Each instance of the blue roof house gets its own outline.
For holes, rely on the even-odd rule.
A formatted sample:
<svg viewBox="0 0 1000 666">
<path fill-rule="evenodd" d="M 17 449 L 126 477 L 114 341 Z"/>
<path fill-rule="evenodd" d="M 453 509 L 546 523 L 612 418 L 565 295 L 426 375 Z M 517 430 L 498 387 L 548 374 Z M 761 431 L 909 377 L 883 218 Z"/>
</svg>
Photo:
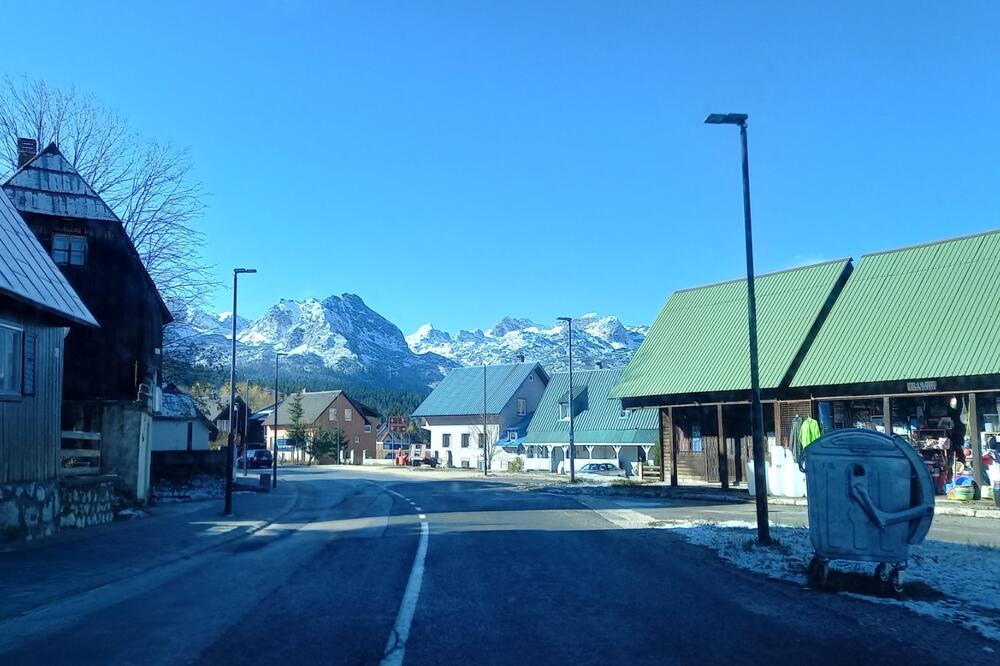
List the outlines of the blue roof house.
<svg viewBox="0 0 1000 666">
<path fill-rule="evenodd" d="M 549 376 L 539 363 L 517 363 L 513 364 L 457 368 L 450 372 L 412 414 L 422 428 L 431 432 L 430 456 L 449 466 L 483 469 L 484 455 L 491 469 L 497 469 L 522 442 L 528 425 L 549 381 Z M 486 425 L 484 438 L 484 410 Z"/>
<path fill-rule="evenodd" d="M 624 368 L 573 372 L 572 408 L 574 423 L 574 447 L 577 472 L 587 463 L 610 463 L 616 465 L 646 461 L 657 441 L 657 411 L 653 409 L 625 410 L 620 399 L 610 397 L 611 390 L 620 381 Z M 568 373 L 558 373 L 553 375 L 529 425 L 522 443 L 526 469 L 557 471 L 568 469 L 565 462 L 568 458 L 570 402 Z"/>
</svg>

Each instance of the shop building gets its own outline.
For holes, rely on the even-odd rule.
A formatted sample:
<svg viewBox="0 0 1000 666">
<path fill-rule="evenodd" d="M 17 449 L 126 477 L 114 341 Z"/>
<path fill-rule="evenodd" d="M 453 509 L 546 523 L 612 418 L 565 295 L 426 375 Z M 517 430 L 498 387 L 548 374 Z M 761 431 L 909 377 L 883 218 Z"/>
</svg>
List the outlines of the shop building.
<svg viewBox="0 0 1000 666">
<path fill-rule="evenodd" d="M 863 256 L 795 374 L 789 388 L 792 393 L 806 391 L 823 431 L 856 427 L 894 433 L 910 441 L 921 453 L 939 487 L 970 476 L 980 483 L 985 479 L 980 454 L 1000 437 L 1000 329 L 993 320 L 1000 309 L 1000 270 L 996 261 L 1000 251 L 1000 230 Z"/>
<path fill-rule="evenodd" d="M 661 474 L 675 484 L 681 479 L 722 483 L 722 487 L 745 481 L 745 465 L 751 451 L 749 346 L 746 279 L 678 291 L 672 294 L 609 397 L 620 399 L 625 409 L 657 408 L 662 451 Z M 808 391 L 790 391 L 791 381 L 852 271 L 851 259 L 842 259 L 759 276 L 755 279 L 759 341 L 760 381 L 764 403 L 763 428 L 770 446 L 787 445 L 794 417 L 806 417 L 812 412 Z"/>
</svg>

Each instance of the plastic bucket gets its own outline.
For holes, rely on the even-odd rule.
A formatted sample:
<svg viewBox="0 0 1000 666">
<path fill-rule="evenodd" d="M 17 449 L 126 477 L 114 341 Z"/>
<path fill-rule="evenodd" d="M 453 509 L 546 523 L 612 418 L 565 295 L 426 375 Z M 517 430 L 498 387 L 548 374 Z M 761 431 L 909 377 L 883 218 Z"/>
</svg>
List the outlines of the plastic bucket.
<svg viewBox="0 0 1000 666">
<path fill-rule="evenodd" d="M 954 487 L 954 499 L 958 501 L 971 501 L 974 497 L 974 486 L 970 485 L 964 485 Z"/>
</svg>

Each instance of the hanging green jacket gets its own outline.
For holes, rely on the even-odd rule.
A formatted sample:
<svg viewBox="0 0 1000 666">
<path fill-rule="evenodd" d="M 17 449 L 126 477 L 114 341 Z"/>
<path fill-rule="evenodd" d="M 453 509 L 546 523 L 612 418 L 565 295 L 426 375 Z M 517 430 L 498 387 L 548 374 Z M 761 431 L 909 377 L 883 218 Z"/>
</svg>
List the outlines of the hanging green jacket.
<svg viewBox="0 0 1000 666">
<path fill-rule="evenodd" d="M 799 431 L 799 441 L 804 451 L 810 444 L 821 436 L 821 432 L 819 424 L 814 418 L 807 418 L 802 421 Z"/>
</svg>

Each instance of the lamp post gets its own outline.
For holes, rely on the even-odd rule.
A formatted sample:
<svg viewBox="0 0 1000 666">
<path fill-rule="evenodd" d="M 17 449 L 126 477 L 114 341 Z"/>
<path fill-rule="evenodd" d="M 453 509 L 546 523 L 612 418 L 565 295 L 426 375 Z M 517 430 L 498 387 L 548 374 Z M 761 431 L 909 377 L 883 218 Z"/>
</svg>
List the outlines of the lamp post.
<svg viewBox="0 0 1000 666">
<path fill-rule="evenodd" d="M 711 114 L 705 118 L 705 124 L 715 124 L 738 125 L 740 130 L 742 161 L 743 206 L 744 210 L 746 263 L 747 267 L 747 288 L 751 386 L 751 418 L 757 527 L 759 543 L 766 544 L 770 542 L 768 518 L 767 493 L 763 433 L 763 416 L 758 367 L 758 351 L 751 215 L 747 136 L 747 114 L 730 113 L 728 114 Z"/>
<path fill-rule="evenodd" d="M 558 317 L 558 320 L 566 322 L 568 331 L 569 373 L 569 386 L 568 397 L 569 419 L 569 444 L 568 451 L 569 455 L 570 477 L 570 483 L 575 483 L 575 454 L 574 431 L 573 381 L 572 340 L 572 317 Z"/>
<path fill-rule="evenodd" d="M 274 421 L 272 473 L 272 488 L 276 488 L 277 484 L 278 458 L 278 447 L 277 443 L 278 425 L 278 405 L 279 399 L 278 376 L 278 361 L 281 356 L 285 356 L 288 354 L 281 352 L 276 352 L 275 360 L 274 409 Z"/>
<path fill-rule="evenodd" d="M 229 516 L 232 512 L 232 501 L 235 448 L 234 444 L 235 426 L 235 381 L 236 356 L 237 311 L 238 275 L 257 273 L 256 269 L 235 268 L 233 272 L 233 296 L 231 374 L 230 383 L 230 408 L 229 431 L 227 451 L 225 495 L 224 504 L 224 514 Z"/>
<path fill-rule="evenodd" d="M 488 464 L 487 441 L 487 414 L 486 410 L 487 402 L 487 365 L 485 361 L 483 363 L 483 430 L 483 450 L 484 476 L 488 476 Z"/>
</svg>

